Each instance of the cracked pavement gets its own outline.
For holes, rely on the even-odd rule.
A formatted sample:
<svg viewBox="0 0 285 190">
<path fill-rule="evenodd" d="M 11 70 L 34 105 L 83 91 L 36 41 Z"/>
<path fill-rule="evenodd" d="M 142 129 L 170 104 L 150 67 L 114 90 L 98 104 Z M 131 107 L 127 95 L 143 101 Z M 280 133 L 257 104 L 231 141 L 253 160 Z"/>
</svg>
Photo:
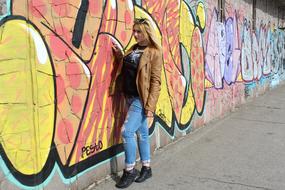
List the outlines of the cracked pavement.
<svg viewBox="0 0 285 190">
<path fill-rule="evenodd" d="M 269 190 L 285 190 L 285 95 L 285 85 L 282 85 L 240 106 L 235 112 L 228 114 L 225 118 L 212 122 L 201 128 L 179 139 L 173 143 L 156 151 L 152 157 L 152 161 L 153 177 L 141 184 L 134 183 L 127 189 L 132 190 L 142 189 L 163 190 Z M 90 189 L 116 189 L 114 177 L 109 177 L 98 185 L 87 188 Z"/>
</svg>

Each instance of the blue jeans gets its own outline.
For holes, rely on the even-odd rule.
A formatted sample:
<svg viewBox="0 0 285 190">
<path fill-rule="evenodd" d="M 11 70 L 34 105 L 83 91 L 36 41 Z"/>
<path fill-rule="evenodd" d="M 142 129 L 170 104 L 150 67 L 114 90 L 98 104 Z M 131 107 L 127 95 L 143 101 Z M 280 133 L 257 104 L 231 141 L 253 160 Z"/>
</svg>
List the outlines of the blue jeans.
<svg viewBox="0 0 285 190">
<path fill-rule="evenodd" d="M 125 160 L 126 168 L 131 168 L 135 166 L 136 156 L 136 142 L 137 140 L 135 134 L 137 134 L 138 139 L 139 151 L 141 160 L 143 164 L 149 164 L 150 162 L 150 152 L 149 133 L 147 121 L 147 117 L 145 115 L 143 106 L 139 97 L 134 97 L 136 98 L 128 98 L 127 101 L 129 105 L 129 109 L 124 123 L 122 127 L 122 134 L 125 153 Z"/>
</svg>

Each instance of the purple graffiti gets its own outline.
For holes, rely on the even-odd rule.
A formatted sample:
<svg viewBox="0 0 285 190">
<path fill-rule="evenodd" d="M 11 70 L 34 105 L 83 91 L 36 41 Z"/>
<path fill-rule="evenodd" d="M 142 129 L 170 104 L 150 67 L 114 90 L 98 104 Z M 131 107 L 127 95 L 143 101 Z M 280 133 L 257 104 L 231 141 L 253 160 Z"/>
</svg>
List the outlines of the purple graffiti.
<svg viewBox="0 0 285 190">
<path fill-rule="evenodd" d="M 223 23 L 217 22 L 217 33 L 218 45 L 219 59 L 221 74 L 221 80 L 224 75 L 226 60 L 226 36 L 225 25 Z"/>
<path fill-rule="evenodd" d="M 233 52 L 233 43 L 234 33 L 233 24 L 233 20 L 232 18 L 228 18 L 226 21 L 225 27 L 226 29 L 226 51 L 227 49 L 226 56 L 226 62 L 225 69 L 226 71 L 224 75 L 224 78 L 227 84 L 230 84 L 235 81 L 232 81 L 233 65 L 233 60 L 232 56 Z"/>
<path fill-rule="evenodd" d="M 226 21 L 225 25 L 226 37 L 226 61 L 224 74 L 224 78 L 227 84 L 231 84 L 235 82 L 237 78 L 240 71 L 240 56 L 239 37 L 238 26 L 236 17 L 236 13 L 234 17 L 234 18 L 229 17 Z"/>
</svg>

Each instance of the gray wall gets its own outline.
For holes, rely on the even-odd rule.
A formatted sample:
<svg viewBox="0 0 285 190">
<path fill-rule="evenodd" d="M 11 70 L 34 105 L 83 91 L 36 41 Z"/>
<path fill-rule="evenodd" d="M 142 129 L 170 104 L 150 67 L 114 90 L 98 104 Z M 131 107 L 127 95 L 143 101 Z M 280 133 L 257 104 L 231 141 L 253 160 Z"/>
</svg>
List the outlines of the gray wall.
<svg viewBox="0 0 285 190">
<path fill-rule="evenodd" d="M 1 15 L 5 14 L 7 10 L 6 9 L 6 0 L 0 0 L 0 15 Z"/>
</svg>

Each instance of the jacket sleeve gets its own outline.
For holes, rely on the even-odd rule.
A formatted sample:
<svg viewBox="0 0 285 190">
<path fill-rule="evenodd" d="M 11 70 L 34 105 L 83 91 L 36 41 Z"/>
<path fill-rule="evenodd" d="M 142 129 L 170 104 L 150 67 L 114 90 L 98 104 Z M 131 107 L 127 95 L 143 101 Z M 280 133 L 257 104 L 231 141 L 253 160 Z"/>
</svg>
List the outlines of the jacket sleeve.
<svg viewBox="0 0 285 190">
<path fill-rule="evenodd" d="M 120 63 L 121 63 L 122 60 L 124 56 L 125 55 L 121 52 L 122 53 L 115 54 L 115 62 Z"/>
<path fill-rule="evenodd" d="M 161 74 L 163 61 L 162 56 L 162 52 L 158 50 L 156 50 L 156 52 L 153 57 L 151 61 L 151 65 L 150 80 L 149 94 L 147 100 L 145 108 L 146 110 L 154 112 L 155 111 L 157 102 L 159 97 L 161 86 Z"/>
<path fill-rule="evenodd" d="M 130 53 L 135 45 L 134 44 L 131 48 L 126 51 L 126 53 L 123 52 L 122 54 L 115 54 L 115 62 L 119 64 L 118 68 L 115 75 L 115 78 L 111 81 L 109 89 L 109 95 L 111 96 L 115 95 L 116 92 L 120 92 L 122 91 L 122 87 L 123 83 L 121 75 L 123 64 L 123 60 L 124 56 Z"/>
</svg>

